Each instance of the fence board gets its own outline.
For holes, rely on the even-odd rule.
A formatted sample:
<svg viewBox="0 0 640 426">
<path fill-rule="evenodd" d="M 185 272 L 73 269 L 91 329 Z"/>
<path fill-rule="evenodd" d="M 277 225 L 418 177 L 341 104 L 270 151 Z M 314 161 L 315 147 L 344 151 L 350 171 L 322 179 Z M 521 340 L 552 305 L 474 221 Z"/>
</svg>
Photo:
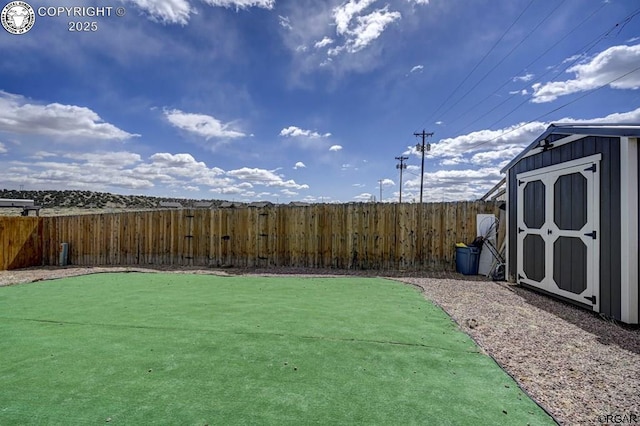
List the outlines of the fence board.
<svg viewBox="0 0 640 426">
<path fill-rule="evenodd" d="M 44 231 L 42 218 L 36 217 L 3 217 L 0 221 L 0 270 L 13 269 L 41 265 L 43 260 L 43 239 Z"/>
<path fill-rule="evenodd" d="M 454 246 L 456 242 L 471 242 L 475 237 L 476 215 L 480 213 L 499 214 L 498 202 L 460 202 L 456 203 L 402 204 L 381 203 L 323 204 L 307 206 L 273 206 L 227 209 L 195 209 L 116 213 L 77 216 L 28 218 L 0 217 L 0 270 L 38 265 L 57 265 L 60 242 L 69 243 L 69 263 L 77 265 L 144 265 L 247 266 L 278 266 L 367 269 L 418 269 L 454 270 Z"/>
</svg>

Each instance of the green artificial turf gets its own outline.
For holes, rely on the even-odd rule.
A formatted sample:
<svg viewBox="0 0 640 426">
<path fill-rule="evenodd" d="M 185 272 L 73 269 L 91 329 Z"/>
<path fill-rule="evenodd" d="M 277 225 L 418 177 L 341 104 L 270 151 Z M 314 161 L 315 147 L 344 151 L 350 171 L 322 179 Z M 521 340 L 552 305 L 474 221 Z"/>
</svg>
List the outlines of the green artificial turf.
<svg viewBox="0 0 640 426">
<path fill-rule="evenodd" d="M 394 424 L 527 425 L 555 423 L 488 357 L 481 354 L 473 342 L 454 325 L 450 318 L 413 288 L 389 280 L 366 278 L 224 277 L 206 275 L 129 273 L 92 275 L 0 288 L 0 425 L 21 424 L 168 424 L 172 425 L 289 424 Z"/>
</svg>

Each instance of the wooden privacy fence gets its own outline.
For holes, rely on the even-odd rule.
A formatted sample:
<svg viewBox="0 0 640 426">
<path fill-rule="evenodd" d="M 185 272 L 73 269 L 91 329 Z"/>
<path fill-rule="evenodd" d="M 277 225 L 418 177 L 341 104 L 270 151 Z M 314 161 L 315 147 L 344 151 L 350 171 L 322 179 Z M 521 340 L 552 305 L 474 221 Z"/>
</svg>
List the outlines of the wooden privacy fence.
<svg viewBox="0 0 640 426">
<path fill-rule="evenodd" d="M 148 265 L 262 267 L 283 266 L 352 269 L 417 269 L 454 270 L 454 244 L 459 241 L 470 242 L 476 237 L 476 213 L 492 213 L 498 215 L 498 204 L 493 202 L 458 202 L 419 204 L 326 204 L 306 206 L 274 206 L 221 209 L 189 209 L 33 218 L 0 218 L 3 246 L 2 269 L 39 265 L 58 265 L 60 243 L 69 243 L 69 263 L 73 265 Z M 4 243 L 4 233 L 11 236 L 9 245 Z"/>
<path fill-rule="evenodd" d="M 42 231 L 43 225 L 42 218 L 36 217 L 0 217 L 0 270 L 14 269 L 32 266 L 41 265 L 43 261 L 43 238 Z"/>
</svg>

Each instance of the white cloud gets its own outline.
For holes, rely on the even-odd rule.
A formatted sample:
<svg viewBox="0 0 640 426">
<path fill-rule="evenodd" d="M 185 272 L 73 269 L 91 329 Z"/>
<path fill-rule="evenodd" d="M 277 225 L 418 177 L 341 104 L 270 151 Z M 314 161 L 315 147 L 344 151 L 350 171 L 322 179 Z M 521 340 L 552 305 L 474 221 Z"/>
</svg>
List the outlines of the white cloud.
<svg viewBox="0 0 640 426">
<path fill-rule="evenodd" d="M 530 81 L 534 78 L 534 74 L 528 73 L 526 74 L 521 76 L 517 76 L 512 79 L 513 82 L 519 82 L 517 81 L 526 82 Z"/>
<path fill-rule="evenodd" d="M 150 158 L 153 162 L 164 167 L 172 168 L 175 167 L 181 167 L 190 166 L 195 164 L 199 166 L 205 167 L 205 164 L 201 162 L 197 162 L 194 157 L 190 154 L 182 153 L 178 154 L 162 153 L 155 153 Z"/>
<path fill-rule="evenodd" d="M 68 153 L 63 155 L 64 158 L 68 158 L 74 160 L 84 161 L 88 166 L 95 167 L 121 167 L 133 165 L 142 161 L 140 154 L 122 151 L 123 152 L 109 152 L 87 153 Z"/>
<path fill-rule="evenodd" d="M 296 162 L 294 166 L 294 169 L 306 168 L 306 166 L 303 162 L 299 161 L 300 162 Z"/>
<path fill-rule="evenodd" d="M 412 2 L 419 5 L 428 5 L 430 0 L 409 0 L 407 1 Z"/>
<path fill-rule="evenodd" d="M 323 39 L 315 43 L 314 46 L 316 48 L 322 48 L 326 46 L 330 45 L 334 43 L 334 40 L 326 36 Z"/>
<path fill-rule="evenodd" d="M 90 109 L 85 107 L 55 103 L 43 105 L 32 102 L 21 96 L 8 93 L 0 90 L 0 130 L 16 134 L 23 134 L 42 135 L 54 137 L 61 142 L 68 142 L 75 141 L 79 138 L 85 139 L 118 140 L 123 141 L 140 135 L 129 133 L 103 121 L 99 115 Z"/>
<path fill-rule="evenodd" d="M 211 188 L 228 186 L 234 183 L 233 179 L 224 176 L 225 172 L 221 169 L 216 167 L 210 168 L 203 162 L 197 161 L 191 154 L 181 153 L 177 154 L 163 153 L 156 153 L 149 158 L 150 162 L 138 165 L 133 170 L 134 173 L 145 178 L 153 181 L 157 181 L 165 185 L 171 186 L 186 185 L 184 184 L 205 186 Z"/>
<path fill-rule="evenodd" d="M 393 180 L 386 178 L 379 182 L 378 183 L 380 186 L 381 184 L 383 188 L 386 187 L 395 186 L 395 182 Z"/>
<path fill-rule="evenodd" d="M 528 95 L 528 93 L 527 89 L 521 89 L 523 90 L 510 91 L 509 93 L 510 95 L 514 95 L 518 94 L 524 96 Z"/>
<path fill-rule="evenodd" d="M 332 145 L 329 149 L 329 151 L 339 151 L 343 149 L 344 148 L 340 145 Z"/>
<path fill-rule="evenodd" d="M 152 162 L 139 165 L 133 170 L 138 174 L 152 180 L 156 180 L 166 185 L 174 185 L 183 184 L 200 185 L 208 187 L 221 187 L 230 185 L 234 182 L 233 179 L 224 176 L 225 172 L 221 169 L 216 167 L 210 168 L 203 162 L 199 162 L 190 154 L 182 153 L 178 154 L 162 153 L 156 153 L 149 158 Z"/>
<path fill-rule="evenodd" d="M 439 164 L 443 166 L 448 166 L 461 164 L 466 163 L 468 163 L 468 160 L 460 156 L 461 157 L 455 157 L 447 158 L 441 161 Z"/>
<path fill-rule="evenodd" d="M 604 122 L 615 123 L 636 123 L 640 122 L 640 107 L 636 109 L 631 111 L 620 113 L 613 113 L 601 118 L 587 119 L 583 119 L 575 120 L 571 118 L 567 118 L 557 121 L 560 122 L 567 122 L 578 121 L 582 123 L 600 123 Z"/>
<path fill-rule="evenodd" d="M 166 24 L 174 24 L 187 25 L 192 14 L 197 14 L 197 11 L 189 0 L 126 0 L 130 3 L 134 4 L 148 15 L 151 20 Z M 241 9 L 245 9 L 251 7 L 256 7 L 268 9 L 272 9 L 275 4 L 275 0 L 203 0 L 204 3 L 211 6 Z"/>
<path fill-rule="evenodd" d="M 445 139 L 435 144 L 429 154 L 428 165 L 433 165 L 435 159 L 442 170 L 425 173 L 425 201 L 462 200 L 475 199 L 487 192 L 501 177 L 499 170 L 517 155 L 536 138 L 548 128 L 549 122 L 532 122 L 525 125 L 516 125 L 497 130 L 483 130 L 452 138 Z M 640 107 L 634 110 L 590 119 L 565 117 L 554 122 L 563 122 L 600 123 L 604 122 L 625 123 L 640 123 Z M 420 168 L 410 165 L 407 169 L 407 179 L 403 193 L 403 199 L 419 199 Z M 421 155 L 410 146 L 412 155 Z M 467 169 L 461 169 L 465 164 L 469 165 Z"/>
<path fill-rule="evenodd" d="M 346 49 L 346 46 L 337 46 L 333 48 L 331 48 L 327 51 L 327 55 L 332 56 L 336 56 Z M 327 58 L 327 64 L 332 61 L 332 58 L 328 57 L 330 58 Z"/>
<path fill-rule="evenodd" d="M 40 160 L 49 157 L 55 157 L 59 155 L 57 154 L 45 151 L 38 151 L 33 154 L 34 155 L 29 156 L 29 158 L 36 159 Z"/>
<path fill-rule="evenodd" d="M 300 193 L 287 189 L 283 189 L 279 191 L 281 194 L 288 197 L 292 197 L 297 195 Z"/>
<path fill-rule="evenodd" d="M 271 10 L 275 4 L 275 0 L 202 0 L 206 3 L 213 6 L 217 6 L 240 9 L 245 9 L 251 7 L 257 7 Z"/>
<path fill-rule="evenodd" d="M 350 0 L 333 9 L 333 16 L 336 28 L 336 33 L 346 39 L 344 45 L 333 48 L 328 51 L 329 56 L 336 56 L 345 50 L 351 53 L 357 52 L 365 48 L 373 41 L 379 37 L 388 25 L 401 18 L 400 12 L 394 11 L 389 11 L 389 5 L 364 15 L 360 15 L 377 0 Z"/>
<path fill-rule="evenodd" d="M 387 5 L 384 8 L 376 10 L 370 14 L 356 18 L 357 23 L 354 29 L 348 32 L 351 37 L 347 40 L 346 46 L 348 51 L 353 53 L 361 50 L 369 45 L 373 41 L 379 37 L 388 25 L 401 18 L 401 14 L 397 11 L 389 12 Z"/>
<path fill-rule="evenodd" d="M 440 170 L 429 173 L 425 173 L 423 200 L 427 202 L 434 201 L 456 201 L 476 199 L 483 194 L 502 178 L 498 167 L 488 167 L 463 170 Z M 412 199 L 419 200 L 420 176 L 412 177 L 404 183 L 403 199 Z"/>
<path fill-rule="evenodd" d="M 0 154 L 5 153 L 9 152 L 8 151 L 5 145 L 1 142 L 0 143 Z"/>
<path fill-rule="evenodd" d="M 509 160 L 509 161 L 518 155 L 522 151 L 523 147 L 519 145 L 513 145 L 509 146 L 506 146 L 501 149 L 491 151 L 479 152 L 473 155 L 470 160 L 472 164 L 483 165 L 490 165 L 495 164 L 500 161 Z"/>
<path fill-rule="evenodd" d="M 436 121 L 435 124 L 438 125 L 442 125 L 445 123 L 442 121 Z"/>
<path fill-rule="evenodd" d="M 544 132 L 551 123 L 538 121 L 523 124 L 519 124 L 496 130 L 482 130 L 451 138 L 444 139 L 432 145 L 432 149 L 427 156 L 444 158 L 439 164 L 446 165 L 453 165 L 470 162 L 477 164 L 486 164 L 505 159 L 511 159 L 527 146 L 537 137 Z M 559 123 L 566 122 L 597 123 L 607 122 L 622 123 L 635 123 L 640 122 L 640 107 L 631 111 L 620 113 L 613 113 L 606 116 L 589 119 L 567 117 L 554 121 Z M 415 150 L 415 146 L 409 146 L 408 152 L 418 157 L 422 154 Z"/>
<path fill-rule="evenodd" d="M 539 83 L 532 85 L 533 93 L 532 102 L 537 103 L 551 102 L 561 96 L 591 90 L 606 85 L 614 89 L 640 89 L 640 70 L 636 70 L 640 63 L 640 44 L 633 46 L 619 45 L 607 49 L 584 63 L 578 64 L 568 68 L 566 72 L 575 74 L 575 78 L 570 80 L 547 83 L 543 84 Z M 623 78 L 619 77 L 631 72 L 632 73 Z"/>
<path fill-rule="evenodd" d="M 567 58 L 562 61 L 563 64 L 576 61 L 584 57 L 584 54 L 577 54 Z M 549 67 L 549 69 L 553 68 L 554 67 Z"/>
<path fill-rule="evenodd" d="M 164 111 L 165 117 L 173 126 L 199 136 L 203 136 L 207 140 L 213 138 L 226 139 L 237 138 L 247 136 L 242 131 L 233 128 L 233 123 L 223 123 L 214 117 L 202 114 L 186 113 L 176 109 Z"/>
<path fill-rule="evenodd" d="M 290 19 L 287 17 L 280 15 L 278 15 L 279 23 L 283 28 L 290 30 L 292 30 L 292 26 L 290 24 Z"/>
<path fill-rule="evenodd" d="M 353 17 L 359 14 L 376 1 L 376 0 L 350 0 L 333 9 L 333 16 L 335 20 L 336 28 L 337 33 L 341 35 L 347 32 L 351 21 Z"/>
<path fill-rule="evenodd" d="M 314 73 L 321 69 L 327 72 L 338 74 L 355 69 L 369 69 L 371 61 L 363 57 L 367 54 L 371 54 L 371 50 L 359 57 L 357 62 L 349 55 L 342 56 L 340 61 L 331 61 L 329 57 L 336 49 L 340 51 L 344 50 L 345 36 L 337 33 L 336 26 L 335 10 L 343 7 L 344 5 L 336 8 L 336 0 L 329 2 L 315 2 L 311 1 L 291 2 L 287 8 L 287 12 L 294 27 L 294 31 L 282 32 L 284 44 L 293 52 L 292 74 L 289 81 L 292 86 L 308 87 L 315 85 L 313 81 L 304 76 L 310 73 Z"/>
<path fill-rule="evenodd" d="M 363 202 L 367 202 L 372 201 L 375 197 L 373 194 L 369 193 L 362 193 L 358 195 L 353 197 L 353 200 Z"/>
<path fill-rule="evenodd" d="M 396 27 L 398 20 L 406 15 L 410 17 L 416 14 L 417 6 L 405 0 L 395 0 L 389 7 L 379 0 L 350 0 L 308 1 L 287 2 L 287 12 L 295 29 L 282 34 L 285 44 L 294 54 L 292 85 L 306 87 L 316 84 L 303 76 L 322 70 L 339 77 L 352 72 L 365 73 L 381 65 L 386 50 L 380 47 L 384 39 L 381 35 L 392 27 Z M 414 26 L 417 21 L 407 20 L 408 26 Z M 330 45 L 324 45 L 330 40 L 334 42 Z M 398 31 L 407 30 L 398 26 Z"/>
<path fill-rule="evenodd" d="M 269 187 L 281 187 L 299 189 L 307 189 L 310 187 L 305 184 L 298 184 L 292 180 L 285 181 L 282 177 L 269 170 L 263 169 L 243 167 L 243 168 L 227 172 L 227 175 L 242 180 L 247 181 L 255 185 L 261 185 Z"/>
<path fill-rule="evenodd" d="M 212 188 L 209 191 L 215 194 L 226 195 L 236 195 L 251 196 L 256 193 L 252 192 L 247 192 L 239 186 L 233 185 L 226 185 L 222 187 L 218 187 Z"/>
<path fill-rule="evenodd" d="M 331 136 L 331 133 L 320 134 L 316 131 L 307 130 L 294 126 L 290 126 L 286 128 L 283 128 L 280 132 L 280 136 L 287 137 L 298 137 L 319 138 L 327 138 Z"/>
<path fill-rule="evenodd" d="M 197 12 L 192 7 L 188 0 L 127 0 L 131 3 L 135 4 L 142 10 L 147 13 L 152 20 L 167 24 L 178 24 L 185 25 L 188 23 L 190 15 Z"/>
<path fill-rule="evenodd" d="M 159 186 L 166 192 L 172 190 L 177 192 L 206 190 L 218 194 L 231 194 L 249 198 L 265 196 L 264 192 L 253 191 L 254 186 L 273 187 L 293 191 L 310 189 L 308 185 L 285 179 L 283 175 L 276 174 L 276 170 L 266 170 L 245 167 L 227 172 L 217 167 L 210 167 L 187 153 L 155 153 L 145 160 L 137 153 L 119 151 L 117 152 L 91 152 L 54 154 L 46 152 L 40 152 L 35 156 L 40 158 L 55 157 L 51 160 L 38 161 L 32 156 L 26 161 L 14 160 L 2 163 L 0 167 L 0 181 L 10 185 L 27 185 L 35 189 L 83 189 L 113 191 L 115 187 L 136 190 L 150 189 Z"/>
<path fill-rule="evenodd" d="M 251 183 L 247 182 L 243 182 L 238 184 L 234 182 L 231 182 L 224 185 L 220 185 L 210 189 L 210 192 L 223 195 L 239 195 L 248 199 L 252 198 L 256 195 L 255 191 L 252 191 L 253 187 Z"/>
<path fill-rule="evenodd" d="M 52 161 L 11 161 L 9 166 L 0 171 L 0 181 L 16 184 L 25 184 L 35 188 L 45 189 L 58 188 L 62 189 L 77 188 L 96 190 L 104 190 L 108 188 L 147 189 L 154 186 L 153 181 L 143 176 L 138 175 L 124 165 L 119 165 L 111 159 L 116 158 L 123 158 L 125 153 L 103 153 L 104 161 L 99 161 L 95 158 L 87 157 L 89 161 L 79 156 L 74 162 Z M 91 169 L 91 173 L 86 172 Z"/>
<path fill-rule="evenodd" d="M 546 130 L 548 124 L 540 122 L 531 122 L 533 123 L 517 124 L 503 129 L 493 130 L 482 130 L 451 138 L 444 139 L 435 144 L 432 144 L 432 149 L 428 155 L 436 157 L 458 157 L 475 152 L 496 149 L 502 149 L 506 146 L 518 146 L 524 148 L 540 134 Z M 419 156 L 422 154 L 413 147 L 409 147 L 414 155 Z"/>
<path fill-rule="evenodd" d="M 422 72 L 424 68 L 424 66 L 422 65 L 416 65 L 411 68 L 410 73 L 418 72 Z"/>
</svg>

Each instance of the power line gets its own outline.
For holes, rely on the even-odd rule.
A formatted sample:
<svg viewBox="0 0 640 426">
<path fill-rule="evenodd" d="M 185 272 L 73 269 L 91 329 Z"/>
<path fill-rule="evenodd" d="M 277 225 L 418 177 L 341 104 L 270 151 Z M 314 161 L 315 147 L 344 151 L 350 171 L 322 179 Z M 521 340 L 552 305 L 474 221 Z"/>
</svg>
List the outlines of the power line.
<svg viewBox="0 0 640 426">
<path fill-rule="evenodd" d="M 501 138 L 547 116 L 563 109 L 579 101 L 603 88 L 612 84 L 640 70 L 640 66 L 599 86 L 591 89 L 571 100 L 525 123 L 521 124 L 490 139 L 474 144 L 467 148 L 472 150 Z M 609 29 L 578 50 L 576 55 L 570 56 L 571 61 L 562 61 L 570 63 L 552 77 L 551 81 L 581 60 L 604 39 L 611 35 L 614 31 L 618 30 L 618 34 L 636 15 L 640 14 L 640 7 L 621 20 L 617 22 Z M 560 39 L 539 55 L 524 68 L 523 71 L 546 55 L 554 48 L 568 37 L 600 11 L 607 4 L 604 3 L 590 14 Z M 468 79 L 491 51 L 489 51 L 449 96 L 438 108 L 427 121 L 437 114 L 442 108 L 453 96 Z M 515 108 L 502 117 L 488 128 L 492 127 L 510 115 L 527 102 L 533 99 L 533 95 L 526 99 Z M 469 127 L 513 98 L 509 98 L 463 128 L 463 130 Z M 496 93 L 513 79 L 508 79 L 505 83 L 477 104 L 467 110 L 463 115 L 465 115 L 476 107 L 489 97 Z M 423 154 L 423 164 L 421 174 L 421 193 L 420 202 L 422 203 L 423 182 L 424 174 L 424 151 Z M 554 70 L 554 68 L 550 68 L 533 82 L 540 81 L 545 76 Z M 528 82 L 523 86 L 522 90 L 526 89 L 532 82 Z M 414 135 L 421 136 L 417 131 Z M 448 112 L 453 106 L 445 110 Z M 524 11 L 516 20 L 518 20 Z M 530 6 L 530 3 L 525 10 Z"/>
<path fill-rule="evenodd" d="M 478 68 L 493 51 L 529 8 L 533 4 L 534 0 L 530 0 L 530 1 L 527 5 L 511 24 L 494 44 L 484 55 L 480 60 L 465 77 L 445 100 L 440 105 L 423 123 L 423 125 L 432 119 L 441 109 L 458 91 L 462 86 L 469 78 Z"/>
<path fill-rule="evenodd" d="M 631 21 L 636 15 L 640 14 L 640 9 L 637 9 L 617 22 L 610 28 L 576 51 L 578 53 L 586 54 L 591 50 L 601 41 L 610 35 L 617 29 L 619 31 Z M 563 41 L 578 29 L 582 25 L 601 10 L 608 3 L 602 3 L 601 5 L 559 40 L 539 55 L 521 70 L 517 73 L 523 72 L 547 54 L 551 50 Z M 503 84 L 481 100 L 456 117 L 453 122 L 468 114 L 471 111 L 475 111 L 479 105 L 483 104 L 488 99 L 509 83 L 512 79 L 507 79 Z M 468 124 L 463 127 L 460 131 L 467 129 L 474 124 L 511 100 L 513 98 L 507 98 Z M 543 77 L 549 74 L 554 69 L 549 69 L 536 78 L 533 82 L 528 82 L 517 91 L 522 91 L 528 88 L 528 86 L 536 82 L 541 81 Z M 581 59 L 581 57 L 577 57 L 555 75 L 552 79 L 561 74 Z M 518 105 L 512 112 L 498 120 L 500 121 L 526 103 L 526 101 Z M 464 96 L 455 103 L 458 104 L 464 97 Z M 445 111 L 447 112 L 454 106 L 451 106 Z M 478 85 L 477 83 L 472 90 Z M 442 104 L 439 109 L 444 105 Z"/>
<path fill-rule="evenodd" d="M 511 130 L 504 132 L 497 136 L 491 139 L 469 146 L 468 149 L 473 149 L 496 140 L 525 126 L 543 118 L 566 107 L 603 88 L 640 70 L 640 65 L 634 69 L 606 83 L 588 91 L 574 99 L 560 106 L 529 121 L 511 129 Z"/>
<path fill-rule="evenodd" d="M 553 80 L 577 63 L 581 58 L 585 54 L 592 50 L 600 42 L 615 30 L 619 26 L 623 23 L 628 21 L 639 14 L 640 14 L 640 7 L 626 17 L 621 21 L 618 22 L 612 27 L 576 51 L 576 53 L 582 52 L 582 55 L 572 55 L 577 56 L 574 60 L 569 62 L 566 66 L 558 71 L 550 80 Z M 503 105 L 512 99 L 508 98 L 497 105 L 490 110 L 483 114 L 475 120 L 464 127 L 460 131 L 462 132 Z M 529 97 L 524 100 L 502 117 L 488 126 L 490 128 L 497 124 L 516 111 L 530 100 L 533 97 Z M 538 77 L 533 83 L 541 81 L 543 77 L 551 72 L 551 68 Z M 533 82 L 528 82 L 528 84 L 522 87 L 519 91 L 526 89 Z"/>
<path fill-rule="evenodd" d="M 600 6 L 556 42 L 539 55 L 520 70 L 514 74 L 519 75 L 527 70 L 534 64 L 562 42 L 577 30 L 581 26 L 589 20 L 604 7 L 608 4 L 603 2 Z M 497 93 L 514 79 L 510 78 L 504 81 L 501 85 L 492 92 L 460 114 L 455 117 L 449 124 L 453 123 L 459 120 L 470 112 L 476 110 L 479 105 L 484 104 L 486 100 L 490 98 Z M 507 99 L 468 125 L 464 127 L 461 131 L 469 127 L 474 124 L 489 113 L 493 111 L 508 101 L 510 99 Z M 519 91 L 524 90 L 524 87 L 518 90 Z M 548 71 L 541 76 L 547 75 Z M 537 80 L 541 79 L 539 76 Z"/>
<path fill-rule="evenodd" d="M 457 105 L 464 99 L 466 98 L 499 66 L 533 34 L 545 22 L 561 7 L 564 2 L 561 2 L 544 17 L 535 27 L 531 29 L 525 37 L 518 43 L 504 56 L 500 60 L 495 63 L 493 67 L 486 72 L 472 87 L 468 90 L 454 103 L 445 110 L 441 115 L 443 116 Z"/>
</svg>

